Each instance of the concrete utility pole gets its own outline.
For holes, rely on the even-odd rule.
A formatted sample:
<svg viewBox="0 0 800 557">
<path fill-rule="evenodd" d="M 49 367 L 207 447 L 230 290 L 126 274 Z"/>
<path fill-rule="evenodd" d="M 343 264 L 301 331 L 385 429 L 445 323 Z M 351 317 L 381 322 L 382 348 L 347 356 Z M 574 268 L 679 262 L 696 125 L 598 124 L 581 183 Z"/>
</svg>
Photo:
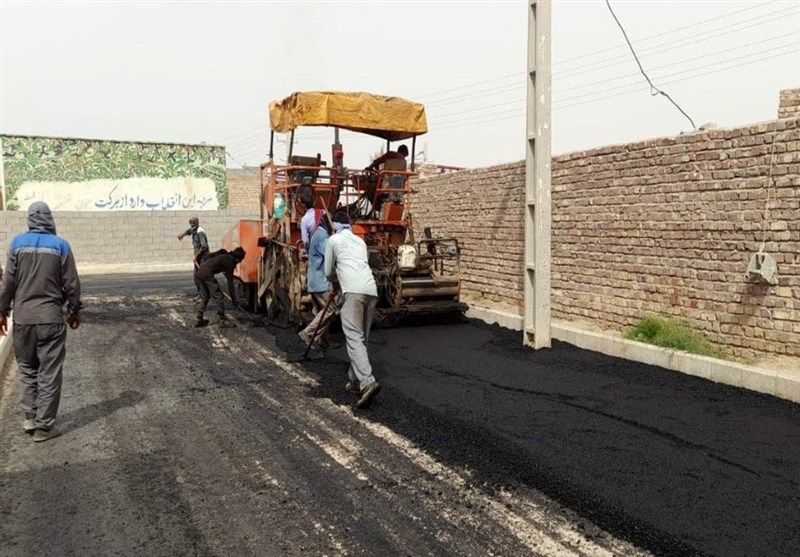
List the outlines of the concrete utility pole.
<svg viewBox="0 0 800 557">
<path fill-rule="evenodd" d="M 525 217 L 523 343 L 536 349 L 551 347 L 551 308 L 550 304 L 551 244 L 551 12 L 552 0 L 530 0 L 528 34 L 528 76 L 527 99 Z"/>
</svg>

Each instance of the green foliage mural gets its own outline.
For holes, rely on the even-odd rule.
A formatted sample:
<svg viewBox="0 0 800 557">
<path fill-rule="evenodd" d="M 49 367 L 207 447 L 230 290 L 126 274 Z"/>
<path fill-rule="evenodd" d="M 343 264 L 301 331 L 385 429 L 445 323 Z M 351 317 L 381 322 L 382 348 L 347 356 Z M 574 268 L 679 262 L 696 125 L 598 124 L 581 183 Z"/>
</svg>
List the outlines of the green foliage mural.
<svg viewBox="0 0 800 557">
<path fill-rule="evenodd" d="M 5 183 L 8 209 L 15 210 L 19 208 L 15 192 L 25 182 L 38 181 L 76 182 L 99 179 L 121 179 L 138 177 L 169 178 L 187 177 L 208 178 L 214 182 L 220 209 L 228 206 L 224 147 L 180 145 L 39 137 L 2 135 L 2 142 Z"/>
</svg>

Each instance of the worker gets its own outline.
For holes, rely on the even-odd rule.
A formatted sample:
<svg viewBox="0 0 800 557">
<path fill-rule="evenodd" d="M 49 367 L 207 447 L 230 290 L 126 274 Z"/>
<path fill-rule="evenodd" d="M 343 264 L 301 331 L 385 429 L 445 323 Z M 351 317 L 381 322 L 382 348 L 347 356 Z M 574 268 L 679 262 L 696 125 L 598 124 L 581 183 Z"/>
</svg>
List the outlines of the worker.
<svg viewBox="0 0 800 557">
<path fill-rule="evenodd" d="M 238 307 L 237 299 L 234 286 L 234 271 L 236 267 L 245 257 L 245 250 L 240 246 L 229 252 L 221 250 L 207 256 L 195 271 L 195 277 L 201 288 L 201 298 L 198 304 L 195 327 L 206 327 L 210 322 L 203 317 L 209 301 L 212 297 L 216 300 L 220 326 L 225 327 L 232 327 L 236 325 L 225 314 L 223 295 L 215 275 L 219 273 L 223 273 L 227 281 L 230 299 L 234 306 Z"/>
<path fill-rule="evenodd" d="M 60 433 L 55 424 L 61 398 L 63 364 L 65 359 L 67 333 L 63 309 L 66 304 L 67 312 L 66 322 L 73 329 L 80 327 L 81 291 L 75 260 L 68 241 L 56 235 L 54 219 L 47 204 L 38 200 L 30 205 L 27 216 L 29 230 L 13 238 L 9 248 L 5 275 L 0 293 L 0 336 L 7 333 L 8 318 L 13 309 L 13 341 L 18 370 L 23 387 L 21 409 L 24 415 L 23 430 L 32 436 L 36 443 L 57 437 Z"/>
<path fill-rule="evenodd" d="M 209 246 L 206 232 L 199 226 L 199 217 L 193 217 L 189 219 L 190 228 L 184 232 L 180 233 L 177 237 L 180 242 L 185 236 L 191 236 L 193 248 L 193 265 L 195 270 L 199 266 L 202 261 L 209 253 Z M 197 290 L 197 294 L 196 301 L 199 301 L 201 294 L 201 289 L 199 281 L 195 278 L 195 283 Z"/>
<path fill-rule="evenodd" d="M 337 282 L 342 295 L 341 319 L 350 364 L 346 389 L 360 394 L 355 407 L 362 408 L 368 406 L 381 387 L 373 375 L 368 355 L 367 345 L 377 302 L 377 287 L 368 260 L 368 252 L 365 242 L 353 233 L 350 227 L 348 214 L 343 210 L 339 210 L 334 216 L 333 225 L 336 231 L 328 240 L 325 251 L 324 263 L 325 275 L 332 282 Z"/>
<path fill-rule="evenodd" d="M 405 161 L 409 153 L 407 146 L 403 144 L 395 151 L 389 151 L 374 160 L 365 170 L 377 170 L 379 166 L 389 160 L 401 160 Z"/>
<path fill-rule="evenodd" d="M 336 349 L 339 345 L 330 341 L 328 337 L 329 326 L 337 311 L 337 305 L 334 299 L 335 292 L 326 277 L 324 266 L 325 249 L 330 233 L 328 218 L 323 218 L 316 224 L 316 228 L 311 231 L 311 238 L 308 249 L 307 290 L 312 300 L 314 319 L 298 335 L 307 346 L 313 342 L 313 348 L 317 347 L 326 350 Z"/>
<path fill-rule="evenodd" d="M 323 209 L 314 209 L 315 195 L 313 187 L 309 185 L 302 185 L 297 188 L 295 199 L 296 207 L 297 211 L 303 215 L 300 221 L 301 238 L 303 245 L 303 249 L 307 251 L 310 243 L 312 231 L 316 229 L 323 218 L 324 213 Z"/>
</svg>

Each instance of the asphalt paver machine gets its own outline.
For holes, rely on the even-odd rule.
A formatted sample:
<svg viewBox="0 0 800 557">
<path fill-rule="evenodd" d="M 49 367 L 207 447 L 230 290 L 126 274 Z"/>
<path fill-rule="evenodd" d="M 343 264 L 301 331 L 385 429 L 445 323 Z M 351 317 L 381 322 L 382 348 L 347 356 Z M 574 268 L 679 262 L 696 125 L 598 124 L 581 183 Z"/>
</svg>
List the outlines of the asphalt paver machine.
<svg viewBox="0 0 800 557">
<path fill-rule="evenodd" d="M 436 238 L 427 227 L 422 234 L 415 234 L 412 217 L 415 172 L 413 155 L 417 137 L 427 132 L 424 105 L 403 99 L 363 93 L 333 92 L 296 92 L 282 100 L 270 103 L 269 113 L 271 126 L 269 160 L 260 166 L 260 219 L 240 221 L 227 235 L 223 244 L 229 249 L 242 244 L 249 254 L 238 270 L 238 276 L 247 290 L 249 304 L 265 310 L 271 320 L 302 321 L 309 317 L 310 298 L 306 291 L 306 260 L 303 253 L 299 224 L 302 216 L 295 203 L 297 189 L 302 185 L 314 187 L 316 207 L 332 215 L 341 208 L 348 212 L 353 232 L 363 238 L 368 248 L 369 260 L 378 288 L 379 297 L 376 321 L 394 323 L 409 315 L 451 314 L 465 311 L 468 307 L 460 301 L 460 248 L 457 238 Z M 338 141 L 339 129 L 366 134 L 386 140 L 387 152 L 393 143 L 410 139 L 412 143 L 410 168 L 401 160 L 389 160 L 378 170 L 349 170 L 344 165 L 344 149 Z M 299 155 L 294 153 L 295 130 L 307 126 L 333 128 L 330 164 L 320 155 Z M 276 133 L 289 135 L 287 165 L 275 164 L 274 153 Z"/>
</svg>

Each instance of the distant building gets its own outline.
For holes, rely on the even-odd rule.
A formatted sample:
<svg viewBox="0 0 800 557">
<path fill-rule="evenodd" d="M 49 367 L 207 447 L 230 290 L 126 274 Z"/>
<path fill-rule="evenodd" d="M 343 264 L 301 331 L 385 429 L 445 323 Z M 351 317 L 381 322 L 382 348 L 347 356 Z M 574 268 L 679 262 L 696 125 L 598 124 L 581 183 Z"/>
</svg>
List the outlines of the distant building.
<svg viewBox="0 0 800 557">
<path fill-rule="evenodd" d="M 254 211 L 256 215 L 259 211 L 261 196 L 261 185 L 259 167 L 246 166 L 240 169 L 227 168 L 228 209 L 245 209 Z"/>
<path fill-rule="evenodd" d="M 224 146 L 197 145 L 12 135 L 0 135 L 0 188 L 2 192 L 2 208 L 9 210 L 25 210 L 32 202 L 40 200 L 47 202 L 53 210 L 90 211 L 144 210 L 149 211 L 182 210 L 200 211 L 226 208 L 228 199 Z"/>
</svg>

